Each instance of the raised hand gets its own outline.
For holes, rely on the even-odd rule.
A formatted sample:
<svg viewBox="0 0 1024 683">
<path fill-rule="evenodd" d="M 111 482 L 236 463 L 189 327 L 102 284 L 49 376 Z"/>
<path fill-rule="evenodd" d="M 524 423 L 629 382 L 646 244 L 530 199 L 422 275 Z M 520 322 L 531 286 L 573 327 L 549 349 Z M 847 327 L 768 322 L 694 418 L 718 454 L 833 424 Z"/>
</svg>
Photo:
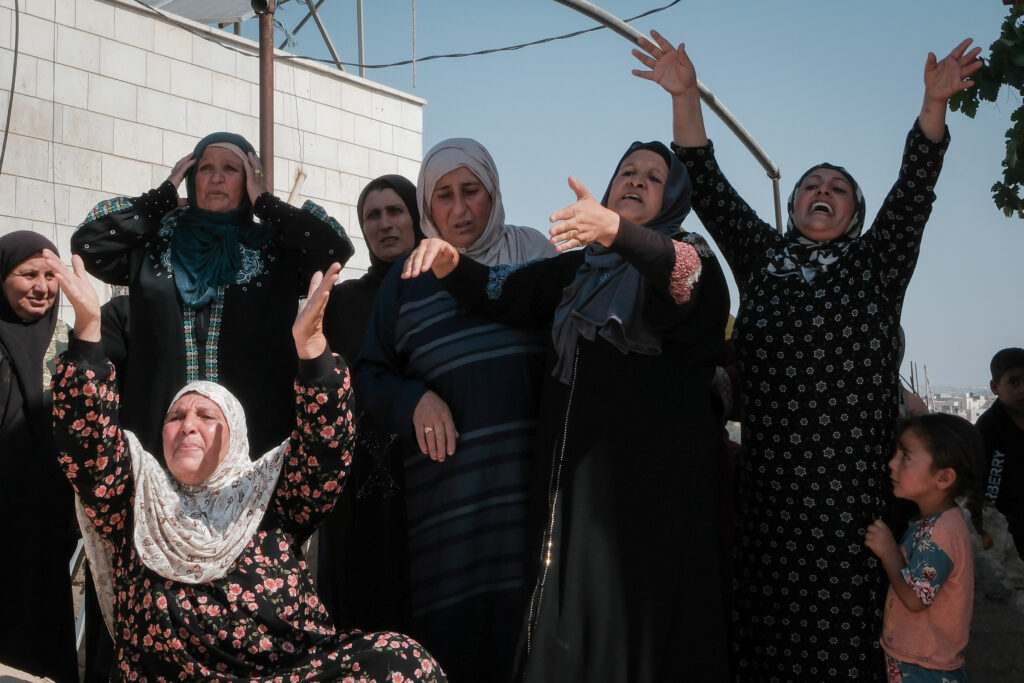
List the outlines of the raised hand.
<svg viewBox="0 0 1024 683">
<path fill-rule="evenodd" d="M 410 253 L 404 265 L 402 275 L 402 279 L 411 279 L 431 270 L 437 278 L 444 278 L 453 271 L 458 264 L 460 255 L 455 247 L 441 238 L 426 238 Z"/>
<path fill-rule="evenodd" d="M 580 181 L 571 176 L 567 182 L 578 198 L 576 202 L 551 214 L 550 221 L 555 224 L 549 229 L 550 240 L 558 252 L 585 246 L 597 242 L 607 247 L 611 246 L 618 232 L 619 220 L 618 214 L 600 204 Z"/>
<path fill-rule="evenodd" d="M 172 168 L 171 172 L 167 179 L 177 189 L 179 188 L 184 179 L 187 172 L 196 162 L 192 154 L 192 152 L 177 161 Z M 178 202 L 179 206 L 187 205 L 188 201 L 184 198 L 179 198 Z"/>
<path fill-rule="evenodd" d="M 954 94 L 973 85 L 968 77 L 982 67 L 982 62 L 976 58 L 980 52 L 980 48 L 967 49 L 973 40 L 968 38 L 964 40 L 953 49 L 950 54 L 938 62 L 934 53 L 928 53 L 924 73 L 925 93 L 918 121 L 921 130 L 928 139 L 937 142 L 945 137 L 945 119 L 948 99 Z"/>
<path fill-rule="evenodd" d="M 74 309 L 76 318 L 74 328 L 75 337 L 84 341 L 97 342 L 101 340 L 101 313 L 97 294 L 88 278 L 82 259 L 77 255 L 72 256 L 73 269 L 64 264 L 56 254 L 47 248 L 41 251 L 49 269 L 52 269 L 62 291 Z"/>
<path fill-rule="evenodd" d="M 244 163 L 246 174 L 246 189 L 251 203 L 255 203 L 258 196 L 268 190 L 265 184 L 261 163 L 259 159 L 253 152 L 249 152 L 246 156 Z"/>
<path fill-rule="evenodd" d="M 631 53 L 649 70 L 634 69 L 632 72 L 635 76 L 656 82 L 673 96 L 686 94 L 692 92 L 697 93 L 697 79 L 694 67 L 686 53 L 684 43 L 677 48 L 656 31 L 652 30 L 651 34 L 657 44 L 643 38 L 638 43 L 642 51 L 634 48 Z"/>
<path fill-rule="evenodd" d="M 973 39 L 967 38 L 960 43 L 942 60 L 938 62 L 934 52 L 928 54 L 924 71 L 925 98 L 945 104 L 948 99 L 958 92 L 975 84 L 969 77 L 984 65 L 977 58 L 981 51 L 979 46 L 967 51 Z"/>
<path fill-rule="evenodd" d="M 327 302 L 332 289 L 339 276 L 342 266 L 338 263 L 332 263 L 325 273 L 316 272 L 311 280 L 306 300 L 298 313 L 292 328 L 292 333 L 299 359 L 313 359 L 319 357 L 327 348 L 327 340 L 323 333 L 323 320 Z"/>
<path fill-rule="evenodd" d="M 438 462 L 443 462 L 447 457 L 454 454 L 458 435 L 451 412 L 446 402 L 435 392 L 427 390 L 415 407 L 413 417 L 413 427 L 421 452 Z"/>
</svg>

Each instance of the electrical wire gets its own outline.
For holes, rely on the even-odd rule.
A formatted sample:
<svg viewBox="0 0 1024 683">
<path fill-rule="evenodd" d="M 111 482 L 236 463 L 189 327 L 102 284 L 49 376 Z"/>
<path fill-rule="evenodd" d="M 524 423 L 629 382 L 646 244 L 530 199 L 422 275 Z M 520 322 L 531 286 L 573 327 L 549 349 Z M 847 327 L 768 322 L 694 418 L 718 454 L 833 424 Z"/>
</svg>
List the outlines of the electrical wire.
<svg viewBox="0 0 1024 683">
<path fill-rule="evenodd" d="M 338 64 L 349 67 L 360 67 L 366 69 L 381 69 L 408 65 L 431 60 L 472 57 L 517 50 L 538 45 L 577 37 L 595 31 L 606 30 L 604 25 L 560 35 L 536 40 L 525 43 L 497 48 L 492 48 L 471 52 L 440 54 L 383 64 L 361 64 L 357 62 L 336 62 L 332 59 L 300 55 L 275 56 L 276 60 L 289 61 L 303 59 L 333 65 Z M 217 43 L 228 49 L 241 54 L 251 55 L 253 51 L 240 49 L 223 43 L 212 33 L 198 31 L 180 21 L 175 16 L 149 5 L 139 0 L 134 1 L 151 12 L 161 16 L 193 34 L 212 42 Z M 678 4 L 683 0 L 673 0 L 664 6 L 652 9 L 625 20 L 629 22 L 661 12 Z"/>
<path fill-rule="evenodd" d="M 15 90 L 19 49 L 19 22 L 20 10 L 18 0 L 14 1 L 14 32 L 13 61 L 11 83 L 8 101 L 8 105 L 2 145 L 0 148 L 0 174 L 2 172 L 11 120 Z"/>
</svg>

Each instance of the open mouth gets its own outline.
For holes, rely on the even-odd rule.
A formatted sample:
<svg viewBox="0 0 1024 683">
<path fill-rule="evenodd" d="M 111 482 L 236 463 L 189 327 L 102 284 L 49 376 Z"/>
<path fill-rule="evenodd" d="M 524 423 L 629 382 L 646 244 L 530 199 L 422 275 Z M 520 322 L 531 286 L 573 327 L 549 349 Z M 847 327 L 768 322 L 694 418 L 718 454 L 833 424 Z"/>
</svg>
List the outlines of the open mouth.
<svg viewBox="0 0 1024 683">
<path fill-rule="evenodd" d="M 831 206 L 824 202 L 819 201 L 812 204 L 810 208 L 810 212 L 813 213 L 818 212 L 823 213 L 829 216 L 833 216 L 834 212 Z"/>
<path fill-rule="evenodd" d="M 623 199 L 627 199 L 635 201 L 642 203 L 643 201 L 640 196 L 632 193 L 627 194 L 623 195 Z"/>
</svg>

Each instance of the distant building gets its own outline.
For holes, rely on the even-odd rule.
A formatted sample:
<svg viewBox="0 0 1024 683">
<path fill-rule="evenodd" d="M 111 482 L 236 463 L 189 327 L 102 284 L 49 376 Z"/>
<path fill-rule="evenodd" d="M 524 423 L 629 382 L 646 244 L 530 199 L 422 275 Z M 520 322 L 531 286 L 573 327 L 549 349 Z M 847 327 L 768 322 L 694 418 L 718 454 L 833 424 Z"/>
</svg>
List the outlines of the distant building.
<svg viewBox="0 0 1024 683">
<path fill-rule="evenodd" d="M 932 395 L 928 401 L 930 412 L 954 414 L 964 418 L 973 424 L 980 416 L 994 401 L 994 395 L 982 395 L 971 392 L 960 395 L 951 393 L 939 392 Z"/>
</svg>

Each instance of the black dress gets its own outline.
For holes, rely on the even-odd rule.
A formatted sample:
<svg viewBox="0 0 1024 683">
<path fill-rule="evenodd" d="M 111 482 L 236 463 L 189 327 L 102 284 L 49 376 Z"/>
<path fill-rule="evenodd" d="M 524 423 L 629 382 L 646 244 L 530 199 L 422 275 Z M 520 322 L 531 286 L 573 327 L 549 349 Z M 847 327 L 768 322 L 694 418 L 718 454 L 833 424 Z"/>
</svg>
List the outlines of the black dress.
<svg viewBox="0 0 1024 683">
<path fill-rule="evenodd" d="M 532 682 L 598 680 L 615 682 L 726 679 L 725 619 L 721 593 L 716 498 L 722 443 L 709 389 L 723 346 L 729 294 L 717 260 L 699 237 L 681 233 L 676 241 L 623 220 L 614 249 L 642 274 L 649 289 L 644 316 L 663 335 L 660 355 L 624 354 L 600 337 L 576 343 L 571 385 L 546 376 L 537 456 L 539 475 L 531 495 L 537 576 L 527 618 L 523 680 Z M 549 328 L 565 287 L 572 282 L 584 258 L 583 252 L 574 252 L 518 267 L 498 266 L 490 270 L 465 258 L 442 283 L 471 312 L 516 326 Z M 701 273 L 685 304 L 672 297 L 676 282 L 676 246 L 689 242 L 700 256 Z"/>
<path fill-rule="evenodd" d="M 359 409 L 353 459 L 348 483 L 334 510 L 321 527 L 318 537 L 317 581 L 319 594 L 339 625 L 370 630 L 391 629 L 405 632 L 409 627 L 410 607 L 402 454 L 395 435 L 380 426 L 363 411 Z M 351 366 L 358 358 L 380 286 L 391 265 L 376 258 L 371 252 L 371 269 L 361 277 L 340 283 L 332 289 L 324 320 L 324 332 L 331 348 L 339 352 Z"/>
<path fill-rule="evenodd" d="M 160 454 L 160 428 L 171 397 L 186 381 L 187 365 L 198 369 L 200 380 L 214 363 L 211 351 L 216 348 L 217 380 L 233 393 L 243 405 L 250 428 L 250 443 L 253 453 L 262 453 L 283 441 L 291 430 L 292 381 L 297 363 L 290 331 L 299 297 L 305 294 L 311 275 L 336 261 L 344 264 L 354 251 L 345 233 L 315 205 L 309 202 L 300 211 L 266 192 L 255 201 L 254 214 L 277 229 L 277 236 L 260 250 L 244 249 L 236 283 L 225 288 L 222 297 L 203 310 L 192 311 L 182 304 L 170 269 L 169 246 L 174 224 L 171 213 L 177 206 L 177 190 L 169 181 L 137 198 L 118 198 L 99 204 L 71 236 L 72 252 L 81 256 L 89 273 L 108 284 L 129 286 L 130 311 L 127 328 L 131 330 L 125 373 L 132 381 L 122 387 L 122 424 L 136 434 L 147 450 Z"/>
<path fill-rule="evenodd" d="M 766 271 L 791 240 L 757 217 L 723 176 L 711 146 L 676 150 L 694 182 L 694 209 L 725 255 L 736 279 L 741 296 L 735 334 L 746 399 L 738 477 L 735 615 L 735 674 L 742 681 L 808 680 L 884 680 L 884 667 L 878 642 L 886 580 L 876 558 L 863 544 L 866 526 L 884 514 L 889 495 L 887 461 L 891 457 L 899 391 L 897 334 L 904 295 L 917 260 L 921 237 L 935 197 L 933 190 L 948 141 L 932 142 L 915 125 L 908 136 L 899 176 L 868 232 L 852 240 L 840 258 L 812 279 L 773 276 Z"/>
<path fill-rule="evenodd" d="M 0 290 L 0 519 L 4 520 L 3 542 L 5 547 L 0 565 L 0 585 L 8 587 L 0 604 L 0 662 L 32 674 L 51 678 L 59 683 L 78 680 L 78 668 L 75 647 L 72 591 L 68 564 L 77 534 L 73 509 L 73 492 L 61 474 L 52 435 L 50 392 L 44 392 L 43 358 L 57 323 L 58 306 L 57 301 L 39 320 L 23 322 L 16 316 L 4 293 Z M 56 249 L 47 239 L 28 232 L 6 235 L 0 251 L 0 283 L 18 263 L 43 248 Z"/>
</svg>

